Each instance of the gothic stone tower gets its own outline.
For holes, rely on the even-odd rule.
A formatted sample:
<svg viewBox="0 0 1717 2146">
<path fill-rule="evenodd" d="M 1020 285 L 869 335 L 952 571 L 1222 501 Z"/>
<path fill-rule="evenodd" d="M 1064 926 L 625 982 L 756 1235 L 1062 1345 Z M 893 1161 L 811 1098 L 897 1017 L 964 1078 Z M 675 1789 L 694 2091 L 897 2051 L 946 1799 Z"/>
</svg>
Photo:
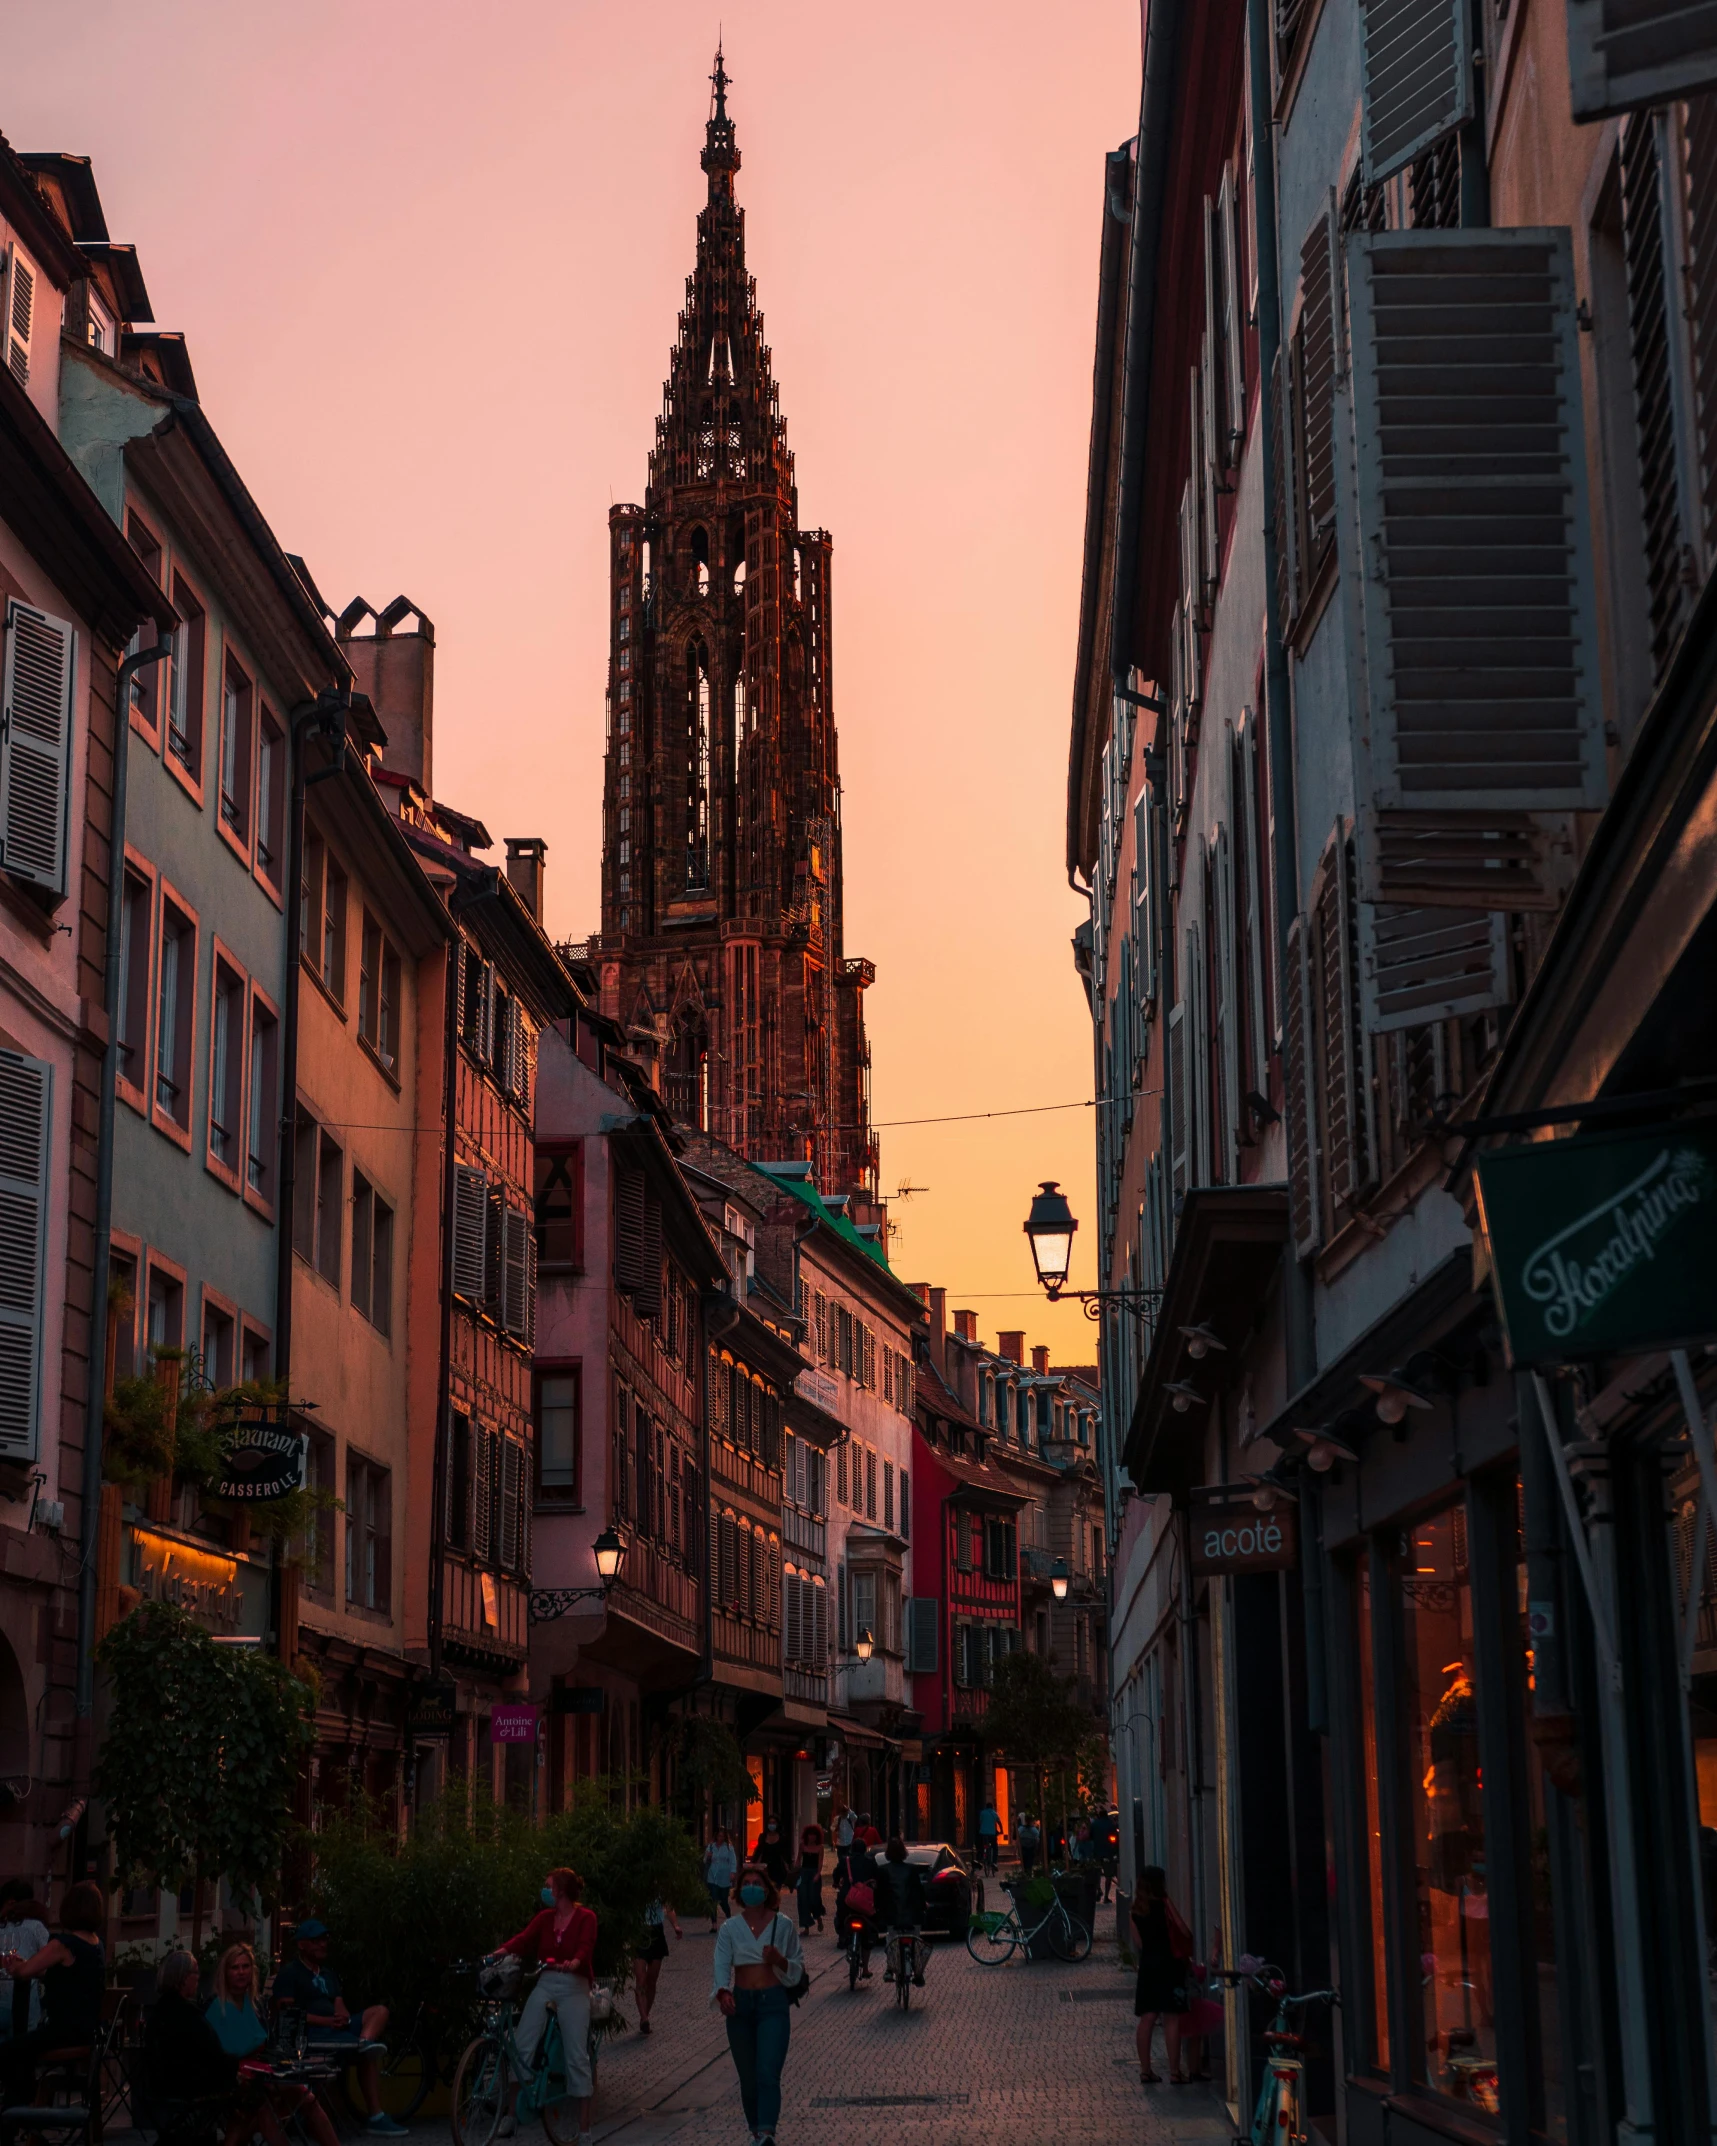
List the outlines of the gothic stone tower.
<svg viewBox="0 0 1717 2146">
<path fill-rule="evenodd" d="M 794 472 L 733 189 L 740 158 L 726 106 L 727 77 L 718 51 L 702 167 L 709 181 L 643 503 L 610 510 L 612 592 L 601 935 L 590 951 L 601 976 L 601 1003 L 659 1068 L 661 1092 L 676 1118 L 709 1131 L 755 1161 L 809 1160 L 823 1192 L 876 1196 L 876 1147 L 870 1130 L 862 995 L 875 970 L 843 952 L 838 762 L 831 687 L 830 536 L 799 527 Z"/>
</svg>

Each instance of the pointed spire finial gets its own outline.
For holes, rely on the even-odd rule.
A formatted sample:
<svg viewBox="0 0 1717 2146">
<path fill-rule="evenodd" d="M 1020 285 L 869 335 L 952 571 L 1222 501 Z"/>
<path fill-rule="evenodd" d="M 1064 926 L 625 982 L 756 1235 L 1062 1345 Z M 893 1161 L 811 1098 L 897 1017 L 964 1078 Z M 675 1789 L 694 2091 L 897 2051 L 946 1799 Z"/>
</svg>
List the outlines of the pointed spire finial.
<svg viewBox="0 0 1717 2146">
<path fill-rule="evenodd" d="M 711 79 L 714 89 L 712 118 L 718 122 L 725 122 L 727 118 L 725 97 L 729 79 L 725 71 L 722 43 L 718 32 L 718 46 L 715 58 L 715 69 Z"/>
<path fill-rule="evenodd" d="M 725 69 L 722 45 L 718 39 L 715 67 L 710 79 L 713 86 L 711 113 L 706 129 L 706 146 L 700 161 L 710 180 L 709 198 L 712 203 L 719 198 L 731 199 L 733 176 L 741 164 L 732 122 L 727 112 L 726 93 L 730 79 Z"/>
</svg>

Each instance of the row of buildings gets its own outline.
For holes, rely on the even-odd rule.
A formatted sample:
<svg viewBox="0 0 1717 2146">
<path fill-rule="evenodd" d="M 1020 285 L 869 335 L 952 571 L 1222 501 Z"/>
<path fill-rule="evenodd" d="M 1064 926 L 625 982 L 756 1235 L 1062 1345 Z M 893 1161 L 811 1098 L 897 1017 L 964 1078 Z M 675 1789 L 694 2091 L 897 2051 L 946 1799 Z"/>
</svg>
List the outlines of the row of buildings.
<svg viewBox="0 0 1717 2146">
<path fill-rule="evenodd" d="M 969 1839 L 982 1801 L 1009 1791 L 982 1729 L 994 1665 L 1021 1646 L 1055 1656 L 1100 1720 L 1107 1673 L 1096 1376 L 1006 1333 L 992 1351 L 938 1288 L 905 1286 L 888 1264 L 861 1012 L 871 964 L 844 954 L 827 533 L 804 531 L 732 188 L 739 160 L 718 60 L 697 253 L 643 506 L 614 509 L 601 932 L 571 945 L 544 930 L 546 840 L 492 837 L 435 783 L 435 626 L 409 599 L 333 606 L 275 537 L 202 409 L 184 339 L 156 328 L 135 249 L 111 240 L 88 159 L 0 150 L 6 364 L 0 367 L 0 577 L 6 585 L 0 812 L 0 1861 L 46 1885 L 111 1866 L 90 1772 L 102 1725 L 101 1637 L 142 1600 L 174 1601 L 228 1642 L 270 1648 L 311 1676 L 316 1732 L 300 1816 L 367 1801 L 392 1824 L 461 1781 L 543 1814 L 593 1780 L 709 1818 L 796 1827 L 843 1800 L 920 1836 Z M 195 1903 L 131 1889 L 114 1897 L 117 1940 L 165 1939 Z M 284 1452 L 286 1500 L 251 1495 Z"/>
<path fill-rule="evenodd" d="M 1159 1863 L 1204 1948 L 1268 1955 L 1298 1988 L 1340 1984 L 1340 2014 L 1316 2019 L 1308 2079 L 1317 2136 L 1331 2140 L 1703 2140 L 1716 2112 L 1717 1571 L 1712 1564 L 1711 1098 L 1717 1093 L 1716 811 L 1717 45 L 1695 11 L 1574 1 L 1144 0 L 1140 125 L 1102 171 L 1089 503 L 1068 773 L 1067 864 L 1091 900 L 1074 952 L 1090 998 L 1098 1089 L 1104 1463 L 1115 1552 L 1112 1702 L 1125 1878 Z M 1265 2012 L 1230 1995 L 1222 2093 L 1239 2119 L 1256 2091 Z"/>
</svg>

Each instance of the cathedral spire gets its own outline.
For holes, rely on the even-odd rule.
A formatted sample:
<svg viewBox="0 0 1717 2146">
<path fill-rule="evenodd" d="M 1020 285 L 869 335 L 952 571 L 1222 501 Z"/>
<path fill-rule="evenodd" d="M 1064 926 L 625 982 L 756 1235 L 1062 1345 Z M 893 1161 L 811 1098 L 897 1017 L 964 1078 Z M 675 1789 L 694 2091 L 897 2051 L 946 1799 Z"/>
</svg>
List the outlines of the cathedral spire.
<svg viewBox="0 0 1717 2146">
<path fill-rule="evenodd" d="M 740 167 L 741 158 L 736 145 L 733 125 L 727 113 L 726 93 L 730 78 L 726 74 L 720 42 L 711 79 L 713 87 L 712 108 L 706 131 L 706 144 L 700 162 L 709 179 L 709 199 L 711 203 L 732 198 L 734 175 Z"/>
</svg>

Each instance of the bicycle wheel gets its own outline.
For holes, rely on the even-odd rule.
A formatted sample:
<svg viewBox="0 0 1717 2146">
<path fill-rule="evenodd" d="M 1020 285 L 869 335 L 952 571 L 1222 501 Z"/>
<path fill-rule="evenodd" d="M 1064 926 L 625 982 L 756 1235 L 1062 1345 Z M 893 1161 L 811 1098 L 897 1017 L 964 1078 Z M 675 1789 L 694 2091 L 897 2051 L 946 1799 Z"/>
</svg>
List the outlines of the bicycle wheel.
<svg viewBox="0 0 1717 2146">
<path fill-rule="evenodd" d="M 1015 1915 L 990 1911 L 973 1914 L 966 1935 L 966 1946 L 970 1955 L 982 1965 L 998 1965 L 1009 1959 L 1019 1943 L 1020 1931 Z"/>
<path fill-rule="evenodd" d="M 382 2110 L 397 2122 L 408 2123 L 415 2116 L 436 2080 L 438 2068 L 433 2050 L 423 2039 L 418 2037 L 390 2050 L 378 2073 Z M 347 2105 L 357 2122 L 366 2122 L 370 2111 L 361 2091 L 356 2066 L 348 2066 L 342 2075 L 342 2089 Z"/>
<path fill-rule="evenodd" d="M 849 1990 L 856 1989 L 861 1970 L 861 1950 L 857 1939 L 850 1939 L 848 1947 L 849 1977 Z"/>
<path fill-rule="evenodd" d="M 490 2146 L 508 2109 L 512 2080 L 505 2052 L 491 2039 L 485 2035 L 474 2040 L 463 2053 L 453 2081 L 451 2124 L 455 2146 Z"/>
<path fill-rule="evenodd" d="M 911 2001 L 912 1983 L 910 1967 L 905 1964 L 906 1947 L 902 1947 L 902 1965 L 897 1974 L 896 1983 L 896 2006 L 904 2012 L 909 2009 Z"/>
<path fill-rule="evenodd" d="M 1051 1920 L 1047 1933 L 1051 1948 L 1060 1959 L 1072 1963 L 1083 1961 L 1090 1952 L 1093 1940 L 1091 1930 L 1063 1907 L 1060 1913 Z"/>
</svg>

